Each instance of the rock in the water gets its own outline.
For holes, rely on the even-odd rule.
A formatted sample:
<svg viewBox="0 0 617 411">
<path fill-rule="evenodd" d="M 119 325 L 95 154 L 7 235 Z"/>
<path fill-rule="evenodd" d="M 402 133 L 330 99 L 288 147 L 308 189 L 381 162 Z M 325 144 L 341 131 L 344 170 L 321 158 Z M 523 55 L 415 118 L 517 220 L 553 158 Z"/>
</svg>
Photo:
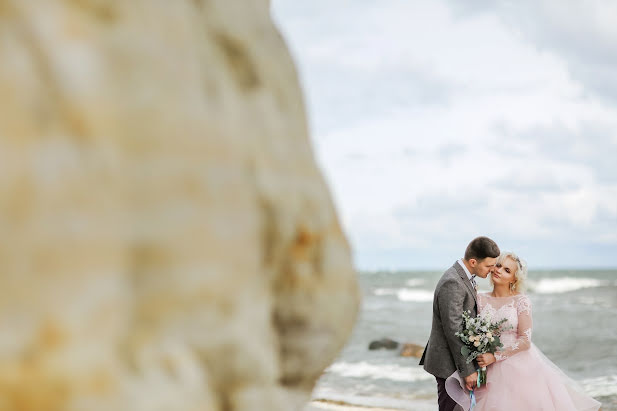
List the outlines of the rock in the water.
<svg viewBox="0 0 617 411">
<path fill-rule="evenodd" d="M 374 341 L 372 341 L 369 345 L 369 350 L 386 349 L 392 350 L 397 348 L 399 345 L 399 343 L 395 341 L 388 338 L 382 338 L 382 339 Z"/>
<path fill-rule="evenodd" d="M 288 411 L 301 408 L 318 378 L 342 348 L 355 322 L 359 296 L 349 249 L 309 142 L 304 106 L 295 68 L 283 40 L 272 23 L 267 0 L 152 1 L 140 0 L 55 0 L 37 1 L 7 0 L 0 2 L 0 334 L 0 410 L 114 411 Z"/>
<path fill-rule="evenodd" d="M 409 343 L 404 343 L 401 347 L 400 354 L 401 356 L 406 357 L 414 357 L 421 358 L 423 352 L 425 347 L 420 345 Z"/>
</svg>

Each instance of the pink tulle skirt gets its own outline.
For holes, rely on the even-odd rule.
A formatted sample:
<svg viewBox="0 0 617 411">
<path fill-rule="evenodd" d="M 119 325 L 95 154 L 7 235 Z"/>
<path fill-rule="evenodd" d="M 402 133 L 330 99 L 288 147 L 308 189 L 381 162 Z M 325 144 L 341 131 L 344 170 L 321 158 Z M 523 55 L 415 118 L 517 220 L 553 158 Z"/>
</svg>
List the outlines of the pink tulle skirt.
<svg viewBox="0 0 617 411">
<path fill-rule="evenodd" d="M 595 411 L 599 409 L 601 404 L 583 392 L 581 388 L 561 371 L 532 344 L 530 349 L 520 352 L 505 360 L 491 364 L 487 369 L 487 384 L 474 391 L 477 403 L 473 411 L 519 411 L 523 410 L 552 411 Z M 456 371 L 446 381 L 446 391 L 465 410 L 470 410 L 470 402 L 469 393 L 464 387 L 464 383 Z"/>
</svg>

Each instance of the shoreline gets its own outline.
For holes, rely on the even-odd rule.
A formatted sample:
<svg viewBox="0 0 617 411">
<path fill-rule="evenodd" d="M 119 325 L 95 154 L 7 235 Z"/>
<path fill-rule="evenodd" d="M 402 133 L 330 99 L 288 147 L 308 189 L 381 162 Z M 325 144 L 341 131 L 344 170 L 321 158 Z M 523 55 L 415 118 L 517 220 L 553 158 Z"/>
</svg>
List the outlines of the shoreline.
<svg viewBox="0 0 617 411">
<path fill-rule="evenodd" d="M 423 399 L 418 398 L 414 399 L 396 399 L 384 400 L 384 398 L 366 397 L 361 399 L 339 398 L 332 398 L 314 397 L 305 407 L 302 411 L 321 411 L 325 410 L 336 411 L 435 411 L 437 404 L 437 398 L 431 399 L 427 398 Z"/>
<path fill-rule="evenodd" d="M 307 405 L 303 411 L 318 411 L 322 410 L 343 411 L 401 411 L 400 409 L 366 406 L 354 405 L 341 401 L 321 399 L 316 399 L 310 401 Z"/>
</svg>

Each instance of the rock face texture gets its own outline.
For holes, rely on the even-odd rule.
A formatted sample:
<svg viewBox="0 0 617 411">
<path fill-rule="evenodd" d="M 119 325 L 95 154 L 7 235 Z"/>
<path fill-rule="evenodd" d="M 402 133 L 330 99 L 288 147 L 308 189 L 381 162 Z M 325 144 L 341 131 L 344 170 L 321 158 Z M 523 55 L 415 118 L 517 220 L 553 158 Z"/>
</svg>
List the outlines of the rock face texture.
<svg viewBox="0 0 617 411">
<path fill-rule="evenodd" d="M 271 22 L 267 0 L 196 0 L 192 1 L 100 0 L 0 0 L 0 411 L 121 410 L 288 411 L 301 408 L 320 373 L 333 360 L 351 332 L 360 299 L 349 250 L 310 147 L 303 102 L 294 67 L 283 40 Z"/>
</svg>

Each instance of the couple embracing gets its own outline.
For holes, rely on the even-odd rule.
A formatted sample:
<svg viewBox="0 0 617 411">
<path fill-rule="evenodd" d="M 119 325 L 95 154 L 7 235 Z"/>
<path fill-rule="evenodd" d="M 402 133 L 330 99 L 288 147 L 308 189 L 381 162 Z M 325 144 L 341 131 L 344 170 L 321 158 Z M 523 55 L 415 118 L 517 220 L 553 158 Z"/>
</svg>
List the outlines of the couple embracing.
<svg viewBox="0 0 617 411">
<path fill-rule="evenodd" d="M 426 371 L 435 376 L 437 383 L 439 411 L 468 410 L 472 407 L 476 411 L 597 411 L 601 404 L 588 396 L 569 378 L 537 349 L 531 341 L 532 329 L 532 304 L 524 292 L 528 265 L 513 252 L 502 252 L 494 241 L 486 237 L 478 237 L 470 242 L 462 259 L 458 260 L 443 275 L 435 288 L 431 334 L 420 363 Z M 462 313 L 469 310 L 472 317 L 479 316 L 496 321 L 506 319 L 500 338 L 503 345 L 495 354 L 480 354 L 475 361 L 468 363 L 460 351 L 464 344 L 456 334 L 463 329 Z M 492 285 L 492 292 L 478 294 L 476 279 L 489 277 Z M 479 367 L 487 367 L 487 382 L 480 387 L 476 387 Z M 474 408 L 469 397 L 473 397 L 477 402 Z"/>
</svg>

